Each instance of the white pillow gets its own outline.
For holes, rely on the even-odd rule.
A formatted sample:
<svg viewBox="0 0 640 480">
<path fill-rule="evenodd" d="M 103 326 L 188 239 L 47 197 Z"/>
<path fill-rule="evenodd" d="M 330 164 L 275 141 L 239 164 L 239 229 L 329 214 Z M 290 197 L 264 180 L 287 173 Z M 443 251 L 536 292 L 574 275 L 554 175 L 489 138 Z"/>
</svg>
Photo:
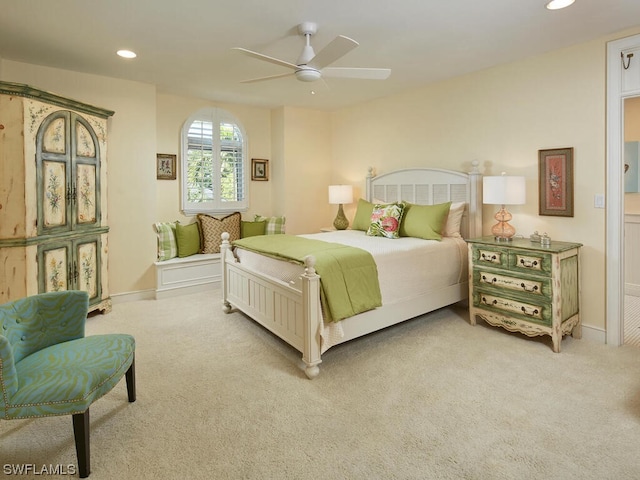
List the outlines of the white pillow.
<svg viewBox="0 0 640 480">
<path fill-rule="evenodd" d="M 443 230 L 442 235 L 446 237 L 456 237 L 461 238 L 460 229 L 462 218 L 465 210 L 466 204 L 465 202 L 457 202 L 451 204 L 449 213 L 445 227 Z"/>
</svg>

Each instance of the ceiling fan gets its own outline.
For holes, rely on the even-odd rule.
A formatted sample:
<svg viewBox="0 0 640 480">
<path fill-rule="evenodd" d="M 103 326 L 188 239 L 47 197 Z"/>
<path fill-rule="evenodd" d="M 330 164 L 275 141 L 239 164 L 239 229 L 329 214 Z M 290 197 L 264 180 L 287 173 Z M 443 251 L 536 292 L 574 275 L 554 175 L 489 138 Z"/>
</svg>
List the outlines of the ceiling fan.
<svg viewBox="0 0 640 480">
<path fill-rule="evenodd" d="M 356 78 L 360 79 L 383 80 L 389 77 L 391 70 L 386 68 L 366 68 L 332 67 L 328 66 L 358 46 L 358 42 L 345 36 L 339 35 L 316 54 L 310 43 L 310 39 L 317 31 L 317 25 L 312 22 L 305 22 L 298 25 L 298 32 L 305 37 L 306 43 L 296 63 L 292 63 L 240 47 L 233 48 L 252 57 L 291 69 L 292 72 L 246 80 L 240 83 L 250 83 L 296 75 L 295 76 L 299 81 L 312 82 L 318 80 L 324 76 L 329 77 Z"/>
</svg>

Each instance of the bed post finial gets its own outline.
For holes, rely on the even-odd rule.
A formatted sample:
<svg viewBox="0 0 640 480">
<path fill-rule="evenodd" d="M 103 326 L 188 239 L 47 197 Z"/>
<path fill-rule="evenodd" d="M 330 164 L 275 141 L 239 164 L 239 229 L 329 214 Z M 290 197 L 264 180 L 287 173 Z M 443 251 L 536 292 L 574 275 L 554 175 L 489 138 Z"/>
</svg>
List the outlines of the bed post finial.
<svg viewBox="0 0 640 480">
<path fill-rule="evenodd" d="M 471 163 L 472 166 L 471 171 L 470 173 L 474 173 L 475 174 L 480 173 L 479 170 L 479 163 L 481 163 L 477 160 L 473 160 Z"/>
</svg>

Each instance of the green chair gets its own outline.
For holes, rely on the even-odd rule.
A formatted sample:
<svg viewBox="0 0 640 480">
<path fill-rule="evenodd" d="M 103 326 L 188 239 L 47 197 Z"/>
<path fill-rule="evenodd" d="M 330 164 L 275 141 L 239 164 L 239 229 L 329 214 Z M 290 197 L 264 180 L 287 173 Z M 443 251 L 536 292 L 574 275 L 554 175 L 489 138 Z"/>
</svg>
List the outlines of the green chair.
<svg viewBox="0 0 640 480">
<path fill-rule="evenodd" d="M 90 405 L 112 389 L 125 374 L 129 402 L 135 402 L 135 341 L 132 336 L 124 334 L 110 334 L 85 337 L 85 322 L 88 311 L 88 293 L 81 291 L 65 291 L 39 294 L 0 305 L 0 400 L 1 418 L 6 420 L 65 415 L 72 415 L 79 475 L 82 479 L 90 475 L 90 433 L 89 410 Z"/>
</svg>

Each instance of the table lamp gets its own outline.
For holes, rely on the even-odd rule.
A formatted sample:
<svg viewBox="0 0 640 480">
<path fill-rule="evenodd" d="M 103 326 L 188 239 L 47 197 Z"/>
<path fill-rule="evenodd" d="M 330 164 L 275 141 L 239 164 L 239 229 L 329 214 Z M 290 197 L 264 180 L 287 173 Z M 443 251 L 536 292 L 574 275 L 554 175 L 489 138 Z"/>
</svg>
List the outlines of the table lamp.
<svg viewBox="0 0 640 480">
<path fill-rule="evenodd" d="M 353 203 L 353 187 L 350 185 L 331 185 L 329 188 L 329 203 L 339 205 L 337 215 L 332 225 L 338 230 L 346 230 L 349 224 L 348 219 L 345 217 L 343 209 L 343 204 Z"/>
<path fill-rule="evenodd" d="M 483 204 L 501 205 L 500 209 L 494 216 L 498 223 L 493 226 L 491 231 L 494 236 L 496 241 L 503 241 L 507 242 L 511 241 L 515 233 L 515 228 L 508 223 L 512 218 L 512 215 L 506 210 L 505 205 L 521 205 L 526 203 L 526 198 L 525 177 L 521 176 L 508 176 L 503 172 L 501 176 L 487 176 L 483 177 Z"/>
</svg>

